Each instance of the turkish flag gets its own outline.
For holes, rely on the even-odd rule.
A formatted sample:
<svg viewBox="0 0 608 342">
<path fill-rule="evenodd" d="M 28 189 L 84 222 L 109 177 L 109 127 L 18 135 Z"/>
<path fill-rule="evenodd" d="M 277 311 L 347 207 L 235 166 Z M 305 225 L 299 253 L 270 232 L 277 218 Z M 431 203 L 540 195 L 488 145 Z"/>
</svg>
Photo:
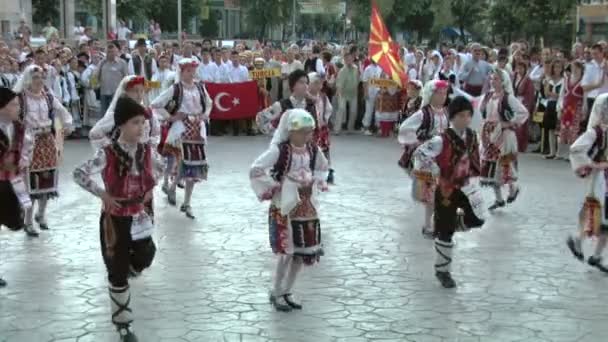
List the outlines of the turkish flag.
<svg viewBox="0 0 608 342">
<path fill-rule="evenodd" d="M 248 81 L 240 83 L 206 83 L 205 86 L 213 102 L 213 107 L 210 116 L 212 120 L 223 120 L 246 119 L 255 118 L 258 111 L 259 102 L 258 93 L 258 86 L 256 81 Z"/>
</svg>

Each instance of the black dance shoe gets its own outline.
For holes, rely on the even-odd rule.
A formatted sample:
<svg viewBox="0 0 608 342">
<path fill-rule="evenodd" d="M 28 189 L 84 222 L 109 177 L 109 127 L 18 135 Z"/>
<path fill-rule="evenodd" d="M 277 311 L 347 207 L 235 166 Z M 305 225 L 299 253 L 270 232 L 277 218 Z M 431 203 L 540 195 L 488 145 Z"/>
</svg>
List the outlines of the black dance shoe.
<svg viewBox="0 0 608 342">
<path fill-rule="evenodd" d="M 46 222 L 42 222 L 42 217 L 37 215 L 34 217 L 35 221 L 39 224 L 40 229 L 45 230 L 49 230 L 49 227 L 47 223 Z"/>
<path fill-rule="evenodd" d="M 6 287 L 7 286 L 7 282 L 4 279 L 0 278 L 0 288 Z"/>
<path fill-rule="evenodd" d="M 589 265 L 595 267 L 601 271 L 605 273 L 608 273 L 608 267 L 602 264 L 602 257 L 591 256 L 590 258 L 589 256 L 588 263 Z"/>
<path fill-rule="evenodd" d="M 169 190 L 167 194 L 167 198 L 168 202 L 171 206 L 175 206 L 176 204 L 176 191 L 174 190 Z"/>
<path fill-rule="evenodd" d="M 455 282 L 451 276 L 450 272 L 441 272 L 437 271 L 436 274 L 437 279 L 440 281 L 441 285 L 445 288 L 453 288 L 457 287 Z"/>
<path fill-rule="evenodd" d="M 288 293 L 289 294 L 285 294 L 283 297 L 286 303 L 292 308 L 298 310 L 302 310 L 303 307 L 301 303 L 297 302 L 294 298 L 292 294 Z"/>
<path fill-rule="evenodd" d="M 283 312 L 290 312 L 294 309 L 286 302 L 285 296 L 278 296 L 278 297 L 272 294 L 271 294 L 269 298 L 271 304 L 275 309 L 276 311 Z"/>
<path fill-rule="evenodd" d="M 123 342 L 137 342 L 139 341 L 137 337 L 131 329 L 130 325 L 122 325 L 117 327 L 118 331 L 120 335 L 120 341 Z"/>
<path fill-rule="evenodd" d="M 24 230 L 27 236 L 32 237 L 39 237 L 39 233 L 37 229 L 31 224 L 29 224 L 24 227 Z"/>
<path fill-rule="evenodd" d="M 584 255 L 580 249 L 576 244 L 575 240 L 571 237 L 570 236 L 567 240 L 567 245 L 569 249 L 574 256 L 574 257 L 580 261 L 584 261 Z"/>
<path fill-rule="evenodd" d="M 327 183 L 333 185 L 334 183 L 334 170 L 332 169 L 330 169 L 329 172 L 327 179 Z"/>
<path fill-rule="evenodd" d="M 511 204 L 512 203 L 517 199 L 520 193 L 520 189 L 518 188 L 516 188 L 515 192 L 508 197 L 507 199 L 507 203 Z"/>
<path fill-rule="evenodd" d="M 490 211 L 493 211 L 499 208 L 505 207 L 506 203 L 503 201 L 497 201 L 487 209 Z"/>
<path fill-rule="evenodd" d="M 195 219 L 195 217 L 192 213 L 192 210 L 190 205 L 185 205 L 185 204 L 180 207 L 180 211 L 184 212 L 186 216 L 187 217 L 191 219 Z"/>
</svg>

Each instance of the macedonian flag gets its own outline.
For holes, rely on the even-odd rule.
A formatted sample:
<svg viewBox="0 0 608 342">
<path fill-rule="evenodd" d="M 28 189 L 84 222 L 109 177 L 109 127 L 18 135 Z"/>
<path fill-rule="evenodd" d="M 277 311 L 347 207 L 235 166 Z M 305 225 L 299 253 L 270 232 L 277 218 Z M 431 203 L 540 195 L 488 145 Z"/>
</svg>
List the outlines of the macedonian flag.
<svg viewBox="0 0 608 342">
<path fill-rule="evenodd" d="M 382 18 L 375 2 L 372 0 L 370 36 L 368 48 L 369 54 L 369 58 L 376 62 L 390 78 L 402 87 L 407 81 L 407 75 L 405 74 L 404 67 L 400 59 L 399 48 L 398 44 L 392 40 L 391 36 Z"/>
</svg>

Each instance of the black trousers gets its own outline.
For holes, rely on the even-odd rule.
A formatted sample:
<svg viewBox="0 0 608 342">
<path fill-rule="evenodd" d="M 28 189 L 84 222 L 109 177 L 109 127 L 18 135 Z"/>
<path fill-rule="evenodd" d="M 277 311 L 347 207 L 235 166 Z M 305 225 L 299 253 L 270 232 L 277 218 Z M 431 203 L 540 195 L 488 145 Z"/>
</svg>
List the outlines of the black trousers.
<svg viewBox="0 0 608 342">
<path fill-rule="evenodd" d="M 467 197 L 461 190 L 454 190 L 446 198 L 438 186 L 435 193 L 434 214 L 434 233 L 436 238 L 445 242 L 452 242 L 452 238 L 459 225 L 463 223 L 465 227 L 471 228 L 480 227 L 485 223 L 475 215 Z M 460 218 L 457 212 L 458 208 L 463 209 L 464 215 L 462 216 L 463 222 L 459 222 Z"/>
<path fill-rule="evenodd" d="M 151 265 L 155 255 L 156 248 L 151 237 L 142 240 L 132 241 L 131 232 L 132 216 L 113 216 L 102 213 L 100 220 L 100 238 L 102 254 L 107 271 L 110 284 L 114 287 L 123 287 L 128 285 L 128 278 L 131 266 L 135 271 L 140 272 L 147 268 Z"/>
</svg>

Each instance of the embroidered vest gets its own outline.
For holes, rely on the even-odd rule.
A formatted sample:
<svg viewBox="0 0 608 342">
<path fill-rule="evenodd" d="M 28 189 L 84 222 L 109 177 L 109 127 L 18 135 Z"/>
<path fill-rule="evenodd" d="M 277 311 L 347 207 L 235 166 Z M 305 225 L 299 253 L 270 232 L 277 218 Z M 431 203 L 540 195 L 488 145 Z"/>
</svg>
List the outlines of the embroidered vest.
<svg viewBox="0 0 608 342">
<path fill-rule="evenodd" d="M 144 75 L 146 79 L 146 80 L 150 80 L 152 77 L 152 58 L 148 55 L 147 55 L 143 58 L 144 70 Z M 138 55 L 134 56 L 133 56 L 132 60 L 135 74 L 137 75 L 141 75 L 142 62 L 142 58 Z"/>
<path fill-rule="evenodd" d="M 172 98 L 165 107 L 165 108 L 169 114 L 174 115 L 178 111 L 181 106 L 183 99 L 183 86 L 181 82 L 173 85 L 173 96 Z M 195 86 L 197 87 L 199 91 L 201 104 L 203 113 L 206 109 L 205 98 L 205 92 L 203 88 L 203 82 L 194 82 Z"/>
<path fill-rule="evenodd" d="M 9 139 L 1 129 L 0 132 L 0 181 L 12 180 L 18 173 L 19 162 L 21 155 L 21 150 L 23 146 L 23 141 L 25 133 L 25 127 L 19 122 L 13 122 L 13 137 L 9 143 Z M 14 166 L 14 170 L 5 170 L 2 168 L 6 165 Z"/>
<path fill-rule="evenodd" d="M 127 153 L 120 148 L 117 143 L 104 147 L 106 158 L 106 165 L 102 172 L 102 178 L 104 182 L 106 190 L 112 196 L 120 199 L 121 207 L 111 210 L 110 214 L 116 216 L 132 216 L 144 210 L 143 199 L 146 193 L 154 188 L 155 184 L 155 180 L 153 176 L 152 155 L 151 147 L 147 144 L 139 144 L 136 156 L 136 160 L 131 160 Z M 131 163 L 136 163 L 140 165 L 139 175 L 133 175 L 131 172 Z"/>
<path fill-rule="evenodd" d="M 505 93 L 502 99 L 497 108 L 500 119 L 503 122 L 509 122 L 514 118 L 514 114 L 509 104 L 509 95 Z M 489 101 L 493 95 L 493 92 L 488 92 L 484 97 L 482 101 L 482 118 L 485 120 L 487 117 L 487 105 Z"/>
<path fill-rule="evenodd" d="M 601 127 L 597 126 L 593 128 L 596 134 L 596 138 L 591 148 L 588 153 L 588 155 L 595 163 L 605 161 L 605 157 L 606 149 L 608 146 L 607 136 L 604 131 Z"/>
<path fill-rule="evenodd" d="M 437 158 L 437 163 L 440 169 L 440 182 L 451 187 L 460 187 L 464 185 L 469 177 L 479 176 L 481 168 L 480 165 L 479 146 L 475 132 L 467 127 L 465 141 L 462 140 L 453 129 L 448 129 L 441 134 L 443 143 L 442 151 Z"/>
<path fill-rule="evenodd" d="M 430 105 L 427 105 L 421 108 L 423 116 L 422 122 L 416 133 L 418 140 L 423 142 L 428 140 L 433 137 L 433 131 L 435 124 L 435 117 L 434 113 L 430 110 Z"/>
<path fill-rule="evenodd" d="M 281 115 L 276 119 L 272 121 L 272 125 L 276 128 L 278 125 L 282 116 L 286 111 L 294 108 L 292 101 L 288 97 L 287 99 L 283 99 L 279 102 L 281 107 Z M 309 99 L 306 99 L 306 103 L 305 110 L 310 113 L 315 121 L 315 130 L 318 125 L 317 122 L 317 118 L 316 107 L 315 102 Z"/>
<path fill-rule="evenodd" d="M 292 147 L 289 142 L 285 142 L 278 145 L 279 151 L 279 156 L 276 163 L 271 170 L 270 175 L 278 182 L 283 182 L 284 175 L 288 173 L 291 166 Z M 314 174 L 317 153 L 318 149 L 316 145 L 312 143 L 308 143 L 306 146 L 310 157 L 310 171 Z"/>
<path fill-rule="evenodd" d="M 48 117 L 51 122 L 51 131 L 53 135 L 55 135 L 54 112 L 53 106 L 54 98 L 52 94 L 48 91 L 44 91 L 44 95 L 47 101 L 48 113 Z M 20 93 L 18 96 L 21 110 L 20 113 L 20 120 L 24 123 L 26 113 L 28 112 L 27 103 L 24 93 Z"/>
</svg>

